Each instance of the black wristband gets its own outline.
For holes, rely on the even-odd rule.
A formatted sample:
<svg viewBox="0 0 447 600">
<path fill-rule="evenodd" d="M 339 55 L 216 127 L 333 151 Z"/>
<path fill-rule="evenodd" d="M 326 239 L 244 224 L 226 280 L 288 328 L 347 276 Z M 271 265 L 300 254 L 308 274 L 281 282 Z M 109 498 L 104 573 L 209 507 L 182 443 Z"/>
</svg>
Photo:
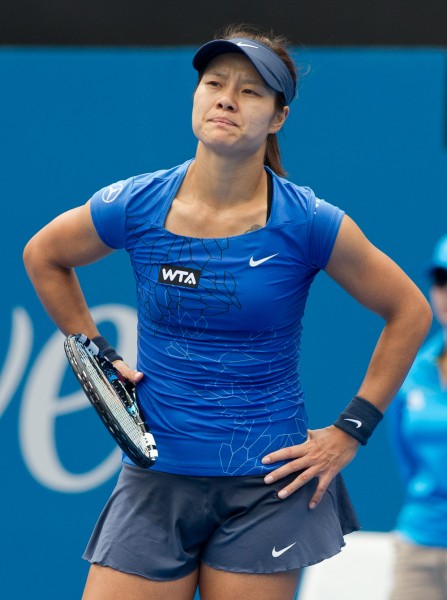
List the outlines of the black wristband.
<svg viewBox="0 0 447 600">
<path fill-rule="evenodd" d="M 92 342 L 96 344 L 103 355 L 111 362 L 118 360 L 124 360 L 117 352 L 109 343 L 103 336 L 97 336 L 92 338 Z"/>
<path fill-rule="evenodd" d="M 364 399 L 358 396 L 354 396 L 350 403 L 340 415 L 334 423 L 334 425 L 360 442 L 364 446 L 383 417 L 383 413 L 371 403 Z"/>
</svg>

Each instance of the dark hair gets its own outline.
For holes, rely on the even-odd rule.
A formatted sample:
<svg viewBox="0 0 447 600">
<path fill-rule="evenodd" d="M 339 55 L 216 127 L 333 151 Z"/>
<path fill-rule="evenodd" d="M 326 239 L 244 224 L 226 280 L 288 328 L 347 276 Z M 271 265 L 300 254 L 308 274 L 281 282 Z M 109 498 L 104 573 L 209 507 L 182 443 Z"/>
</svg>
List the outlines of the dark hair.
<svg viewBox="0 0 447 600">
<path fill-rule="evenodd" d="M 257 27 L 252 25 L 242 24 L 234 24 L 226 27 L 215 35 L 215 39 L 249 38 L 257 41 L 265 45 L 277 54 L 284 61 L 296 85 L 298 76 L 296 67 L 287 49 L 288 41 L 284 36 L 275 35 L 273 32 L 264 31 Z M 264 158 L 264 164 L 270 168 L 279 176 L 285 176 L 286 172 L 282 164 L 280 151 L 277 134 L 268 134 L 267 141 L 266 150 Z M 277 108 L 282 109 L 285 105 L 285 100 L 282 93 L 277 93 Z"/>
<path fill-rule="evenodd" d="M 435 267 L 430 270 L 429 274 L 431 285 L 438 287 L 443 287 L 447 285 L 447 269 L 443 267 Z"/>
</svg>

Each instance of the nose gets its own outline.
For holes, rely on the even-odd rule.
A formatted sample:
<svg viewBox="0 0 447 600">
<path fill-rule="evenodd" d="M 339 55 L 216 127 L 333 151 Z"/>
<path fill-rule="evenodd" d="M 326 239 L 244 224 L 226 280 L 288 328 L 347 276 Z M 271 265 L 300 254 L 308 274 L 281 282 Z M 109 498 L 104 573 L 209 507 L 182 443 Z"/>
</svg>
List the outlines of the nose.
<svg viewBox="0 0 447 600">
<path fill-rule="evenodd" d="M 226 93 L 223 93 L 219 98 L 216 103 L 217 107 L 221 109 L 226 110 L 233 112 L 237 110 L 237 105 L 233 98 L 232 98 L 230 94 Z"/>
</svg>

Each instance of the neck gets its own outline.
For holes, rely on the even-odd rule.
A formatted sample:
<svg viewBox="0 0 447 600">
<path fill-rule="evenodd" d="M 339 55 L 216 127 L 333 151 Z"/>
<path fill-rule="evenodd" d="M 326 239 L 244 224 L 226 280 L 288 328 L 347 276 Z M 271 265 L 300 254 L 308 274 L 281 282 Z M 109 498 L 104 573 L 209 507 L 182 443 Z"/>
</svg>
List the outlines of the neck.
<svg viewBox="0 0 447 600">
<path fill-rule="evenodd" d="M 266 175 L 263 162 L 264 154 L 264 148 L 255 154 L 243 158 L 223 156 L 208 152 L 199 141 L 195 160 L 189 169 L 185 183 L 194 194 L 198 198 L 209 204 L 218 204 L 222 207 L 222 203 L 231 204 L 243 202 L 254 197 L 266 183 Z"/>
</svg>

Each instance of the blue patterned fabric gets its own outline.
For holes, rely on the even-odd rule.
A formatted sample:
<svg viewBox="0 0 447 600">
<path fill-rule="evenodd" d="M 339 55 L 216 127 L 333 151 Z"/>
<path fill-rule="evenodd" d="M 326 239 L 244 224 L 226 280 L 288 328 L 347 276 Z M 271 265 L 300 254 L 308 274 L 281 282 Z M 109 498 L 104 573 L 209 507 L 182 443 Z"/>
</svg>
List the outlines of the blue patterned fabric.
<svg viewBox="0 0 447 600">
<path fill-rule="evenodd" d="M 265 227 L 243 235 L 216 239 L 190 238 L 172 234 L 163 227 L 166 217 L 191 161 L 172 169 L 134 177 L 100 190 L 91 199 L 92 218 L 102 241 L 114 248 L 125 248 L 130 256 L 135 276 L 138 306 L 138 368 L 146 375 L 138 387 L 142 407 L 157 441 L 160 456 L 154 469 L 173 473 L 229 476 L 259 474 L 273 469 L 261 464 L 260 459 L 268 452 L 305 441 L 307 420 L 299 373 L 299 360 L 302 319 L 309 288 L 317 272 L 325 267 L 331 253 L 343 214 L 341 210 L 316 197 L 310 188 L 299 187 L 272 174 L 273 193 L 271 214 Z"/>
</svg>

